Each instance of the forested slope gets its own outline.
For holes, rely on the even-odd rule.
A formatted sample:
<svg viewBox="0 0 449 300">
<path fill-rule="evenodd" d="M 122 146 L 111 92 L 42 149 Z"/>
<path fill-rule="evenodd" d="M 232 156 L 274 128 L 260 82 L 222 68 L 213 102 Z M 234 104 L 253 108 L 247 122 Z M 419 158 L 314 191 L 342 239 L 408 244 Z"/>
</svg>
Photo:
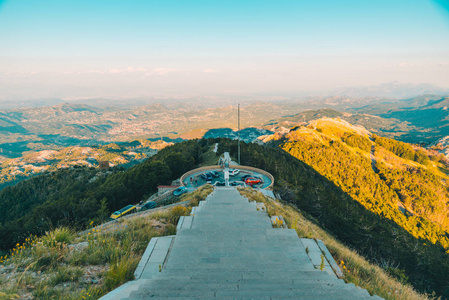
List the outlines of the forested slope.
<svg viewBox="0 0 449 300">
<path fill-rule="evenodd" d="M 266 170 L 275 176 L 275 188 L 285 200 L 293 203 L 305 212 L 309 213 L 316 222 L 346 244 L 354 248 L 371 261 L 390 271 L 392 275 L 401 276 L 402 271 L 413 286 L 423 292 L 434 292 L 449 298 L 449 237 L 446 227 L 447 217 L 432 222 L 426 206 L 419 203 L 427 203 L 436 208 L 446 203 L 447 199 L 435 197 L 435 193 L 447 192 L 446 177 L 433 166 L 439 158 L 430 155 L 428 168 L 412 160 L 404 160 L 378 145 L 371 142 L 364 128 L 352 127 L 350 131 L 344 123 L 330 128 L 327 124 L 313 124 L 309 128 L 303 127 L 296 128 L 284 137 L 277 135 L 277 140 L 270 142 L 271 146 L 262 147 L 252 144 L 242 144 L 242 164 L 255 166 Z M 400 192 L 419 190 L 414 185 L 421 186 L 422 193 L 410 192 L 411 198 L 415 205 L 416 212 L 409 213 L 400 211 L 400 204 L 404 202 Z M 397 164 L 410 171 L 399 170 L 389 161 L 382 158 L 379 148 L 395 157 Z M 222 151 L 229 150 L 235 155 L 238 146 L 233 142 L 221 142 Z M 415 175 L 419 172 L 433 175 L 425 179 Z M 386 173 L 385 165 L 389 171 L 398 170 L 392 176 Z M 395 183 L 400 182 L 402 190 L 397 190 Z M 423 214 L 418 214 L 416 207 L 422 207 Z M 447 209 L 441 208 L 440 215 L 447 213 Z M 375 149 L 373 157 L 370 150 L 373 144 Z M 371 158 L 376 162 L 374 170 Z"/>
<path fill-rule="evenodd" d="M 67 226 L 77 229 L 83 229 L 90 221 L 99 222 L 108 218 L 111 212 L 121 208 L 128 204 L 134 204 L 142 200 L 144 196 L 155 192 L 158 185 L 167 184 L 195 166 L 200 160 L 202 149 L 198 141 L 189 141 L 161 150 L 158 154 L 127 170 L 120 168 L 113 168 L 108 171 L 103 171 L 91 168 L 77 168 L 65 169 L 43 174 L 21 182 L 14 186 L 6 188 L 0 192 L 0 206 L 1 210 L 0 227 L 0 249 L 6 250 L 10 248 L 16 243 L 22 241 L 31 234 L 39 235 L 50 229 L 60 226 Z"/>
<path fill-rule="evenodd" d="M 429 159 L 429 167 L 400 157 L 376 143 L 374 150 L 363 127 L 348 131 L 345 126 L 338 127 L 318 126 L 307 128 L 298 127 L 289 134 L 271 142 L 269 146 L 241 143 L 241 164 L 257 167 L 268 171 L 275 176 L 275 188 L 285 200 L 293 203 L 318 224 L 339 239 L 394 275 L 406 280 L 419 290 L 449 297 L 449 256 L 446 252 L 448 239 L 444 221 L 432 220 L 432 214 L 419 216 L 417 206 L 407 204 L 406 198 L 400 195 L 401 191 L 387 181 L 388 174 L 382 177 L 383 164 L 392 171 L 401 166 L 430 172 L 440 181 L 440 185 L 429 186 L 429 190 L 445 192 L 442 186 L 445 178 L 435 167 L 436 162 Z M 142 197 L 155 191 L 157 185 L 165 184 L 201 163 L 202 156 L 214 143 L 219 142 L 218 156 L 225 151 L 230 151 L 232 156 L 237 157 L 237 142 L 225 138 L 184 142 L 161 150 L 159 154 L 128 170 L 112 169 L 110 174 L 103 174 L 96 170 L 80 169 L 64 170 L 36 177 L 4 190 L 0 194 L 2 213 L 9 218 L 1 219 L 0 239 L 4 248 L 31 233 L 41 233 L 52 227 L 68 224 L 72 227 L 83 228 L 88 222 L 106 217 L 110 212 L 127 204 L 138 202 Z M 405 204 L 412 214 L 405 214 L 399 210 L 399 203 Z M 404 176 L 402 190 L 407 191 L 411 181 Z M 376 159 L 377 173 L 373 169 L 372 153 Z M 440 203 L 426 198 L 430 206 Z M 387 156 L 393 156 L 395 160 L 388 159 Z"/>
<path fill-rule="evenodd" d="M 449 249 L 449 238 L 447 233 L 449 218 L 448 204 L 449 200 L 449 194 L 446 182 L 448 178 L 434 167 L 423 149 L 414 150 L 411 145 L 373 135 L 375 151 L 374 158 L 370 156 L 369 140 L 365 132 L 356 132 L 359 128 L 354 128 L 349 125 L 345 128 L 345 123 L 332 120 L 319 120 L 306 127 L 301 127 L 289 133 L 281 147 L 290 154 L 311 166 L 372 212 L 392 220 L 416 237 L 426 239 L 433 243 L 440 243 L 444 248 Z M 406 214 L 399 209 L 400 203 L 412 209 L 413 213 Z M 353 136 L 349 143 L 347 136 Z M 439 157 L 430 156 L 435 160 Z"/>
</svg>

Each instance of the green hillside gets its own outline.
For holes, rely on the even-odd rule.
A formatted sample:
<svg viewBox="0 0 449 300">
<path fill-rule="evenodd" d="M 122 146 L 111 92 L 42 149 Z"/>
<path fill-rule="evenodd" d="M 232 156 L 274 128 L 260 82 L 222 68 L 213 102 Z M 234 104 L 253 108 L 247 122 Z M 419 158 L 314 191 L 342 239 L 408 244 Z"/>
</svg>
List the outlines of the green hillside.
<svg viewBox="0 0 449 300">
<path fill-rule="evenodd" d="M 176 234 L 176 226 L 180 216 L 189 214 L 192 206 L 198 205 L 198 201 L 203 200 L 212 190 L 212 186 L 206 186 L 191 193 L 182 195 L 178 200 L 182 203 L 156 208 L 122 218 L 115 222 L 105 224 L 98 226 L 92 222 L 87 231 L 75 232 L 63 226 L 47 232 L 41 237 L 32 236 L 19 245 L 15 246 L 7 256 L 0 256 L 0 299 L 4 300 L 17 299 L 62 299 L 66 300 L 97 299 L 127 281 L 134 279 L 134 272 L 147 247 L 150 240 L 154 237 Z"/>
<path fill-rule="evenodd" d="M 374 104 L 352 110 L 359 113 L 365 113 L 375 115 L 387 120 L 395 120 L 395 121 L 408 124 L 408 128 L 397 137 L 403 141 L 416 143 L 421 142 L 431 143 L 440 138 L 449 135 L 449 127 L 447 126 L 449 119 L 448 111 L 449 101 L 449 97 L 437 98 L 427 95 L 422 96 L 393 103 L 384 103 Z"/>
<path fill-rule="evenodd" d="M 441 294 L 448 295 L 449 278 L 447 272 L 449 265 L 448 203 L 449 195 L 446 183 L 448 177 L 438 169 L 445 167 L 438 162 L 441 157 L 420 149 L 415 150 L 411 145 L 375 136 L 372 154 L 367 131 L 339 120 L 321 119 L 304 126 L 299 127 L 272 143 L 306 164 L 323 177 L 328 183 L 319 184 L 314 194 L 310 194 L 310 185 L 317 186 L 317 181 L 311 181 L 311 176 L 305 176 L 308 180 L 299 177 L 295 171 L 286 170 L 285 187 L 280 189 L 281 193 L 300 208 L 313 215 L 322 224 L 337 236 L 381 265 L 393 265 L 409 274 L 411 283 L 421 291 L 437 290 Z M 310 169 L 302 174 L 311 173 Z"/>
<path fill-rule="evenodd" d="M 443 205 L 447 202 L 447 198 L 446 176 L 437 169 L 444 166 L 432 160 L 438 160 L 438 156 L 430 155 L 428 167 L 411 160 L 405 160 L 377 145 L 374 155 L 380 163 L 373 166 L 367 146 L 370 141 L 366 130 L 341 121 L 335 122 L 328 118 L 327 121 L 313 122 L 310 127 L 299 127 L 280 139 L 271 141 L 269 146 L 262 147 L 252 144 L 242 144 L 242 164 L 255 166 L 269 171 L 275 178 L 275 190 L 286 200 L 310 215 L 315 222 L 330 232 L 340 240 L 356 250 L 372 262 L 396 274 L 406 274 L 409 283 L 422 292 L 435 293 L 449 297 L 449 235 L 447 229 L 447 208 Z M 238 147 L 235 142 L 222 143 L 222 150 L 229 150 L 235 155 Z M 382 160 L 381 156 L 388 152 L 402 168 L 396 169 L 391 160 Z M 414 204 L 410 207 L 401 192 L 409 191 Z M 356 139 L 362 141 L 357 147 L 353 147 Z M 402 190 L 398 190 L 395 183 L 400 183 Z M 353 145 L 349 146 L 344 140 Z"/>
<path fill-rule="evenodd" d="M 178 144 L 164 149 L 144 162 L 127 170 L 119 167 L 104 171 L 96 169 L 82 167 L 48 172 L 21 182 L 14 186 L 7 187 L 0 192 L 0 205 L 2 209 L 2 217 L 0 221 L 0 250 L 7 250 L 17 243 L 21 242 L 31 234 L 41 235 L 47 230 L 61 226 L 67 226 L 77 229 L 83 228 L 93 220 L 97 223 L 108 217 L 111 212 L 121 208 L 126 205 L 138 203 L 144 196 L 148 196 L 156 191 L 156 187 L 161 184 L 168 184 L 174 179 L 178 178 L 185 172 L 195 167 L 200 161 L 201 146 L 195 141 Z"/>
<path fill-rule="evenodd" d="M 284 200 L 299 208 L 309 219 L 361 254 L 367 259 L 422 292 L 449 296 L 449 267 L 447 217 L 441 214 L 442 208 L 429 211 L 429 207 L 441 207 L 441 202 L 435 195 L 447 196 L 443 184 L 447 177 L 437 169 L 441 166 L 436 156 L 431 155 L 424 165 L 412 160 L 400 157 L 377 143 L 373 147 L 365 129 L 352 126 L 345 122 L 328 119 L 313 123 L 308 127 L 298 127 L 285 136 L 274 139 L 266 146 L 242 143 L 242 164 L 257 167 L 268 171 L 275 176 L 275 192 L 280 194 Z M 112 211 L 130 203 L 136 203 L 154 191 L 157 185 L 166 184 L 199 164 L 209 155 L 212 145 L 219 143 L 218 155 L 228 150 L 235 158 L 237 153 L 237 142 L 227 139 L 205 139 L 183 142 L 164 149 L 141 164 L 127 170 L 114 169 L 108 174 L 84 168 L 63 170 L 35 177 L 3 190 L 0 194 L 0 199 L 5 218 L 1 220 L 0 237 L 5 250 L 15 243 L 23 241 L 30 233 L 43 234 L 46 230 L 63 225 L 81 229 L 86 228 L 91 221 L 97 223 Z M 423 203 L 413 200 L 419 196 Z M 414 191 L 405 196 L 407 190 Z M 376 158 L 374 165 L 372 156 Z"/>
<path fill-rule="evenodd" d="M 371 149 L 367 133 L 337 120 L 323 119 L 314 122 L 308 127 L 301 127 L 290 133 L 281 147 L 290 154 L 311 166 L 316 170 L 334 183 L 369 210 L 394 221 L 416 237 L 426 239 L 433 243 L 440 243 L 444 248 L 449 249 L 449 240 L 447 233 L 449 222 L 448 208 L 449 194 L 446 184 L 447 176 L 440 172 L 437 167 L 438 156 L 428 155 L 424 149 L 413 150 L 412 145 L 373 135 L 374 141 L 373 146 L 375 150 L 373 157 L 369 157 Z M 399 208 L 404 206 L 412 208 L 413 213 L 403 213 Z M 347 135 L 352 135 L 352 140 L 348 140 Z"/>
<path fill-rule="evenodd" d="M 123 218 L 117 222 L 96 226 L 92 224 L 88 231 L 75 233 L 64 227 L 50 231 L 40 238 L 32 237 L 13 249 L 14 256 L 0 256 L 0 267 L 4 276 L 0 278 L 0 299 L 20 299 L 32 296 L 39 299 L 97 299 L 108 292 L 127 281 L 134 279 L 133 273 L 146 248 L 149 240 L 153 237 L 175 234 L 176 224 L 180 216 L 189 214 L 192 206 L 198 206 L 200 200 L 204 200 L 213 190 L 209 184 L 192 193 L 185 194 L 179 198 L 180 204 L 173 207 L 163 207 Z M 251 201 L 264 202 L 270 215 L 282 215 L 290 228 L 295 229 L 299 237 L 318 238 L 325 242 L 344 274 L 345 281 L 353 283 L 365 289 L 371 294 L 375 294 L 389 300 L 429 300 L 427 296 L 418 293 L 410 286 L 402 281 L 407 277 L 395 278 L 390 271 L 371 264 L 365 259 L 338 241 L 331 235 L 309 220 L 295 207 L 278 200 L 270 199 L 253 189 L 246 188 L 239 191 Z"/>
<path fill-rule="evenodd" d="M 393 117 L 381 117 L 377 115 L 364 113 L 345 112 L 341 112 L 331 109 L 325 108 L 327 109 L 308 110 L 292 115 L 287 116 L 271 121 L 264 125 L 268 128 L 275 126 L 282 126 L 288 128 L 296 126 L 299 124 L 326 117 L 329 118 L 339 118 L 345 120 L 351 124 L 363 126 L 371 132 L 380 134 L 387 137 L 392 138 L 402 139 L 402 136 L 407 135 L 423 135 L 419 128 L 410 124 L 410 123 L 404 121 Z"/>
</svg>

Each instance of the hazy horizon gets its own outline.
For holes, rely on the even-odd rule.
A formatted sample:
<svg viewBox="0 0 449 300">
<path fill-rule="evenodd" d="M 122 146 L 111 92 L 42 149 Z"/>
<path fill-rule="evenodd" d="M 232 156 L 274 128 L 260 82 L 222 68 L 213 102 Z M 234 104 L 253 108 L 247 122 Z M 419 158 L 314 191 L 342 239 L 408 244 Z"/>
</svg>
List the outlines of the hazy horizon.
<svg viewBox="0 0 449 300">
<path fill-rule="evenodd" d="M 229 1 L 225 2 L 195 1 L 181 2 L 165 1 L 47 1 L 15 0 L 11 1 L 0 1 L 0 26 L 6 30 L 0 31 L 0 100 L 23 100 L 45 98 L 60 98 L 65 99 L 159 97 L 184 98 L 209 95 L 313 95 L 349 87 L 372 86 L 393 82 L 434 85 L 449 90 L 449 16 L 447 4 L 442 1 L 384 1 L 370 2 L 349 0 L 336 2 L 328 0 L 319 2 L 293 1 Z"/>
</svg>

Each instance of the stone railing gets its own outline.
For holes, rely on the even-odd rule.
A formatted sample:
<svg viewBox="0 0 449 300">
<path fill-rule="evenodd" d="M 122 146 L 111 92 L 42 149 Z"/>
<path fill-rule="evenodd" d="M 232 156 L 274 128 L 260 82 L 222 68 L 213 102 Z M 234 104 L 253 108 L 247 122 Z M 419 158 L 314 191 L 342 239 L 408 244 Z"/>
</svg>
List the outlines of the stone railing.
<svg viewBox="0 0 449 300">
<path fill-rule="evenodd" d="M 236 165 L 230 165 L 231 170 L 232 169 L 236 169 L 250 171 L 256 172 L 261 174 L 267 177 L 271 180 L 271 184 L 267 187 L 264 189 L 272 189 L 274 182 L 274 177 L 269 173 L 261 169 L 256 168 L 248 166 Z M 187 172 L 181 176 L 181 185 L 185 187 L 184 181 L 187 177 L 193 174 L 198 173 L 205 171 L 209 171 L 213 170 L 220 169 L 222 168 L 219 166 L 205 166 L 207 167 L 203 167 L 191 170 Z"/>
<path fill-rule="evenodd" d="M 230 165 L 230 168 L 243 170 L 256 172 L 266 176 L 267 177 L 271 180 L 271 184 L 267 187 L 264 189 L 272 189 L 272 188 L 274 184 L 274 177 L 269 173 L 261 169 L 253 167 L 248 166 L 236 165 Z"/>
<path fill-rule="evenodd" d="M 182 186 L 185 186 L 184 182 L 185 178 L 193 174 L 205 171 L 209 171 L 218 169 L 222 169 L 218 166 L 205 166 L 207 167 L 202 167 L 191 170 L 183 174 L 180 179 L 181 182 L 180 182 Z"/>
<path fill-rule="evenodd" d="M 174 190 L 178 189 L 177 188 L 173 188 L 168 190 L 161 195 L 155 197 L 151 197 L 146 200 L 149 201 L 153 201 L 157 203 L 158 203 L 168 198 L 173 195 Z"/>
</svg>

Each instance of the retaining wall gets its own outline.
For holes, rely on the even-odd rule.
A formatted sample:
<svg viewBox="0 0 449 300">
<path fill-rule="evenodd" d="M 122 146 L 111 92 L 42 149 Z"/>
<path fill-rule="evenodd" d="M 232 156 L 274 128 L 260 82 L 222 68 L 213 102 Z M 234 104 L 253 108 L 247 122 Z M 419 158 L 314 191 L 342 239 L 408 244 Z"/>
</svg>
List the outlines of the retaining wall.
<svg viewBox="0 0 449 300">
<path fill-rule="evenodd" d="M 274 182 L 274 177 L 269 173 L 261 169 L 260 169 L 254 167 L 238 165 L 230 165 L 230 168 L 233 169 L 245 170 L 250 171 L 257 172 L 268 177 L 271 181 L 271 184 L 267 187 L 264 189 L 272 189 Z M 191 170 L 182 175 L 180 179 L 182 184 L 180 185 L 185 186 L 184 181 L 187 177 L 193 174 L 205 171 L 209 171 L 213 170 L 220 169 L 222 168 L 219 166 L 205 166 L 207 167 L 202 167 Z"/>
<path fill-rule="evenodd" d="M 261 169 L 253 167 L 248 166 L 236 165 L 230 165 L 230 169 L 231 168 L 250 171 L 257 172 L 266 176 L 271 179 L 271 184 L 267 187 L 264 189 L 272 189 L 272 188 L 274 184 L 274 177 L 269 173 Z"/>
</svg>

